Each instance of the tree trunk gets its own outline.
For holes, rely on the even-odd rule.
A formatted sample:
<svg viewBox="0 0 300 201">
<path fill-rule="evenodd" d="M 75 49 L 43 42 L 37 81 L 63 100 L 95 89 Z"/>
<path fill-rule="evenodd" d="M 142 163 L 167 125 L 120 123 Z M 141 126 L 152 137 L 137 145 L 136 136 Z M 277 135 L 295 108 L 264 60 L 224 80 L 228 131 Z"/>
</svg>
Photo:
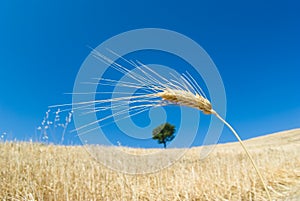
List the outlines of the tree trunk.
<svg viewBox="0 0 300 201">
<path fill-rule="evenodd" d="M 164 145 L 164 149 L 166 149 L 166 142 L 163 142 Z"/>
</svg>

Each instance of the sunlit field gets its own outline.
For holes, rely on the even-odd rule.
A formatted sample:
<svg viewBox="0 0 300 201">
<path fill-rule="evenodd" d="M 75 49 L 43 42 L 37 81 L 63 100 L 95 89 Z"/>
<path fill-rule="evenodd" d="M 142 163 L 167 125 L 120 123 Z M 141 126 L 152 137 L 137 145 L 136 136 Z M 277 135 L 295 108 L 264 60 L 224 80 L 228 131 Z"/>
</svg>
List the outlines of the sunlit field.
<svg viewBox="0 0 300 201">
<path fill-rule="evenodd" d="M 126 174 L 109 169 L 91 157 L 84 146 L 59 146 L 25 142 L 1 142 L 0 147 L 0 200 L 266 200 L 266 193 L 254 169 L 239 144 L 233 143 L 218 145 L 207 158 L 200 160 L 199 153 L 202 148 L 198 147 L 189 149 L 184 156 L 171 166 L 152 174 Z M 273 200 L 300 200 L 300 129 L 297 129 L 256 138 L 245 141 L 269 188 Z M 144 154 L 154 150 L 123 148 L 118 148 L 136 153 Z M 165 153 L 171 153 L 173 149 L 166 149 Z M 109 153 L 107 156 L 113 157 Z"/>
</svg>

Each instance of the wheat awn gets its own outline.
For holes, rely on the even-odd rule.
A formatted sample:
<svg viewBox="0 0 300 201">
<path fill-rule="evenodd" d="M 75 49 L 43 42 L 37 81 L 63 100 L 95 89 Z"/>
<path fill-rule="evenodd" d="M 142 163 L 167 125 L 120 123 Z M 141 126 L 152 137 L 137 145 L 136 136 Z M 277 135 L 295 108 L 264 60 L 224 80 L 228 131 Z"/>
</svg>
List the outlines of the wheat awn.
<svg viewBox="0 0 300 201">
<path fill-rule="evenodd" d="M 137 61 L 138 62 L 129 61 L 113 52 L 110 52 L 118 56 L 126 62 L 136 68 L 138 72 L 134 72 L 113 61 L 107 57 L 95 50 L 91 51 L 95 58 L 109 65 L 116 70 L 131 78 L 132 82 L 122 81 L 118 81 L 104 78 L 96 79 L 97 82 L 87 82 L 84 84 L 93 84 L 105 86 L 115 86 L 131 88 L 140 90 L 140 92 L 135 94 L 121 97 L 89 101 L 70 104 L 57 105 L 52 107 L 59 107 L 72 105 L 74 110 L 84 110 L 83 114 L 87 114 L 93 112 L 99 112 L 116 108 L 120 111 L 104 117 L 80 127 L 76 129 L 79 130 L 89 127 L 109 119 L 114 118 L 114 122 L 139 114 L 150 109 L 150 108 L 168 105 L 172 104 L 185 106 L 195 108 L 201 111 L 205 114 L 209 114 L 214 115 L 228 127 L 236 137 L 252 164 L 261 181 L 270 201 L 272 200 L 269 191 L 265 182 L 250 153 L 237 133 L 230 124 L 223 119 L 213 108 L 210 102 L 203 92 L 201 88 L 192 76 L 188 73 L 178 76 L 171 73 L 170 72 L 171 78 L 167 79 L 147 66 Z M 81 135 L 88 133 L 96 129 L 97 128 L 91 128 L 81 133 Z M 120 92 L 113 92 L 121 95 L 125 95 L 128 93 Z M 128 115 L 128 105 L 131 105 L 129 109 L 132 113 Z M 97 92 L 97 94 L 105 94 L 108 92 Z M 113 106 L 109 103 L 116 103 Z"/>
</svg>

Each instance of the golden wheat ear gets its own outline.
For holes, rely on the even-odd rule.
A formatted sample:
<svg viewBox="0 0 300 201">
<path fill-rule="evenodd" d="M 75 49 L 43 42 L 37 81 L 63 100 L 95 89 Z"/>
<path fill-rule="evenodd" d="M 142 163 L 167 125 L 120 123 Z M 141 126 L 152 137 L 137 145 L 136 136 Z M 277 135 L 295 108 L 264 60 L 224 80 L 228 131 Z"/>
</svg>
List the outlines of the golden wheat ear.
<svg viewBox="0 0 300 201">
<path fill-rule="evenodd" d="M 168 88 L 162 92 L 156 94 L 157 96 L 162 98 L 162 99 L 171 103 L 185 106 L 195 108 L 200 110 L 205 114 L 212 114 L 214 115 L 220 120 L 230 129 L 237 139 L 241 145 L 252 164 L 260 179 L 267 194 L 269 201 L 272 201 L 269 191 L 265 182 L 262 176 L 251 155 L 243 142 L 237 133 L 230 124 L 221 117 L 217 112 L 213 110 L 212 106 L 209 100 L 198 94 L 195 95 L 189 91 L 180 90 L 168 89 Z"/>
<path fill-rule="evenodd" d="M 177 90 L 166 88 L 163 92 L 157 93 L 157 96 L 161 97 L 164 100 L 175 104 L 182 105 L 198 109 L 205 113 L 206 114 L 212 114 L 212 107 L 210 101 L 205 98 L 204 97 L 197 94 L 195 95 L 188 91 L 181 90 Z"/>
</svg>

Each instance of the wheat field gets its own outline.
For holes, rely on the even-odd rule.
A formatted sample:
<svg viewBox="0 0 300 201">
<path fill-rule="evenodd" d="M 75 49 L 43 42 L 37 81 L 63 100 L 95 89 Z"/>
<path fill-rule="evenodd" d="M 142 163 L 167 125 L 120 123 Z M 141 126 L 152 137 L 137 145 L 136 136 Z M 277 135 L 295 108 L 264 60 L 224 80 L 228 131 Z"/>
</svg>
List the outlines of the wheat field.
<svg viewBox="0 0 300 201">
<path fill-rule="evenodd" d="M 183 157 L 171 166 L 152 174 L 141 174 L 133 175 L 111 170 L 92 158 L 83 146 L 59 146 L 25 142 L 6 142 L 0 144 L 0 200 L 200 200 L 266 200 L 266 193 L 256 173 L 239 144 L 235 143 L 219 144 L 206 159 L 200 160 L 199 152 L 203 147 L 196 147 L 189 149 Z M 295 129 L 252 139 L 244 141 L 265 179 L 273 200 L 300 200 L 300 129 Z M 137 153 L 146 153 L 152 150 L 119 147 L 121 149 Z M 169 149 L 166 153 L 173 151 Z"/>
</svg>

